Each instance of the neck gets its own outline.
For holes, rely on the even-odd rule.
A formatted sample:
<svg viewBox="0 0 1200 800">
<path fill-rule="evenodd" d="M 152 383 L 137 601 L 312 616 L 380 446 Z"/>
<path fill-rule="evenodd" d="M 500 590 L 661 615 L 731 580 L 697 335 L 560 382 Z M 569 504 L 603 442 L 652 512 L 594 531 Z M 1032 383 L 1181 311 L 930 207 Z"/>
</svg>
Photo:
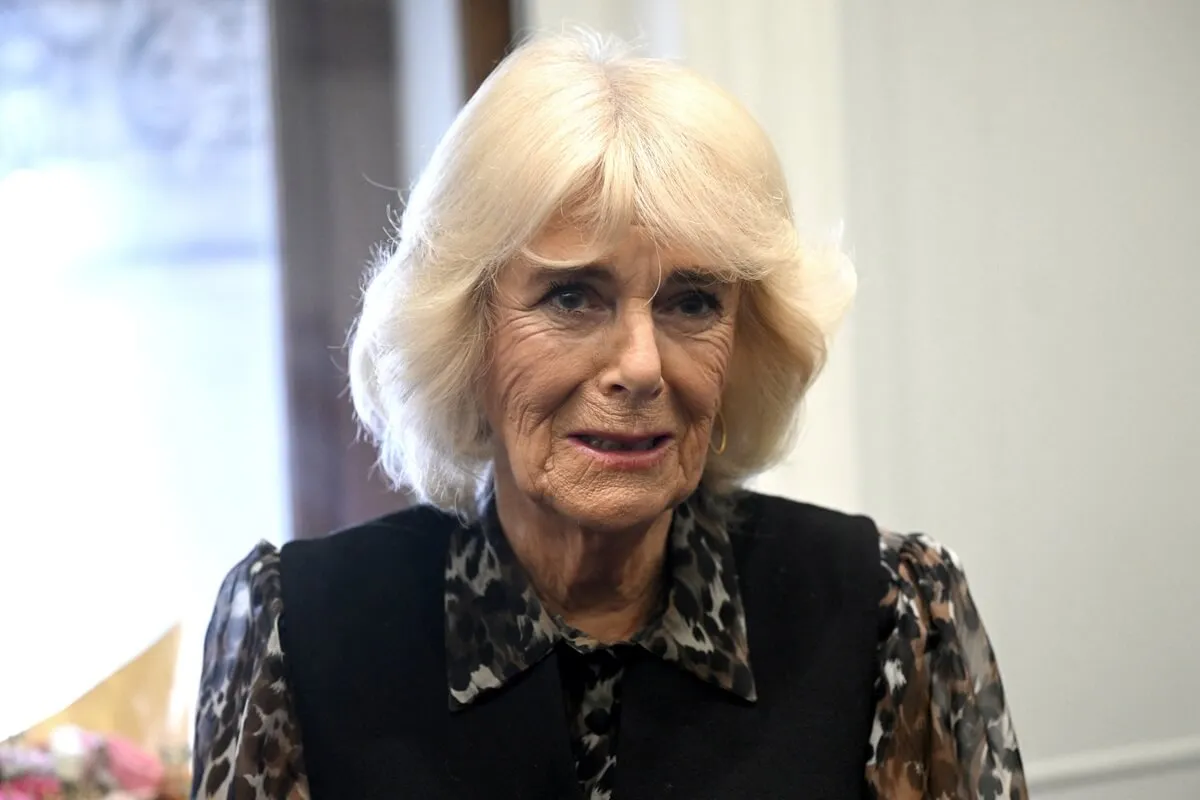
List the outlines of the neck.
<svg viewBox="0 0 1200 800">
<path fill-rule="evenodd" d="M 508 542 L 545 606 L 573 627 L 602 642 L 625 641 L 642 628 L 656 608 L 662 584 L 662 574 L 672 514 L 670 508 L 656 518 L 634 528 L 617 530 L 593 530 L 565 518 L 527 498 L 524 494 L 498 480 L 496 488 L 497 511 Z"/>
</svg>

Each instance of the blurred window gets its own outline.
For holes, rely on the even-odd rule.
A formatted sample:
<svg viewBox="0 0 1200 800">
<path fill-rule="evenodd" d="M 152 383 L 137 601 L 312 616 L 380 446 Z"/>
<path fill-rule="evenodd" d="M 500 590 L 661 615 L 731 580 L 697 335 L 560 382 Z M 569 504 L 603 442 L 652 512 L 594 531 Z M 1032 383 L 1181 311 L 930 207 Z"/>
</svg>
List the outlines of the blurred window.
<svg viewBox="0 0 1200 800">
<path fill-rule="evenodd" d="M 185 701 L 193 688 L 203 623 L 222 573 L 260 537 L 280 541 L 288 528 L 270 117 L 266 0 L 0 0 L 0 327 L 5 353 L 0 409 L 0 709 L 0 739 L 52 714 L 180 622 L 186 623 L 180 683 Z"/>
</svg>

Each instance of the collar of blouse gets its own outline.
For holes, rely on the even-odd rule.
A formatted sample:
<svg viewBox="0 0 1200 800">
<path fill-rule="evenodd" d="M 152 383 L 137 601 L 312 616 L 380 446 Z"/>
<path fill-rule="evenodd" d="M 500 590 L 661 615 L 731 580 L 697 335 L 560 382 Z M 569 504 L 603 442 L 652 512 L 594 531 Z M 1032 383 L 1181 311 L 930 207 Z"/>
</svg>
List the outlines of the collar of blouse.
<svg viewBox="0 0 1200 800">
<path fill-rule="evenodd" d="M 547 656 L 560 641 L 582 653 L 607 647 L 553 615 L 543 606 L 505 538 L 492 501 L 476 524 L 455 530 L 448 549 L 445 582 L 445 607 L 449 700 L 451 710 L 464 709 L 486 693 L 497 690 Z M 730 539 L 728 514 L 701 489 L 674 511 L 669 539 L 666 567 L 669 575 L 663 605 L 652 621 L 629 642 L 750 702 L 757 698 L 749 660 L 745 618 Z"/>
</svg>

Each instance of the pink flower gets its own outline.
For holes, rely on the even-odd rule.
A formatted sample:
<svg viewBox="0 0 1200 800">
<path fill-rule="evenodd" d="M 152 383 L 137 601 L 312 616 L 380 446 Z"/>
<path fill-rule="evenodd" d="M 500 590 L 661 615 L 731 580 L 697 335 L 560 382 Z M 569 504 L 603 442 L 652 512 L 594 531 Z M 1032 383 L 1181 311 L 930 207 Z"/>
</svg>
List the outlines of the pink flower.
<svg viewBox="0 0 1200 800">
<path fill-rule="evenodd" d="M 156 790 L 161 784 L 166 770 L 160 759 L 127 740 L 114 736 L 106 736 L 107 765 L 110 773 L 120 789 L 133 792 Z"/>
<path fill-rule="evenodd" d="M 60 795 L 62 788 L 58 780 L 50 777 L 32 775 L 28 775 L 8 780 L 0 784 L 0 800 L 40 800 L 47 797 Z"/>
</svg>

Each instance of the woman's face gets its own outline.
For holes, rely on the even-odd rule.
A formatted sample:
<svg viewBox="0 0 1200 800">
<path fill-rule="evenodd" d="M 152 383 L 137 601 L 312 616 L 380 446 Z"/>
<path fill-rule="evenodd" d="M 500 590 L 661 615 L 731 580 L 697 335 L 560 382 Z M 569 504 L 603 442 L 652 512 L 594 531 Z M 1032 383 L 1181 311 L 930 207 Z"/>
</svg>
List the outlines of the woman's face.
<svg viewBox="0 0 1200 800">
<path fill-rule="evenodd" d="M 660 249 L 635 227 L 617 250 L 605 259 L 577 269 L 545 268 L 517 259 L 499 274 L 495 296 L 495 324 L 486 381 L 486 412 L 496 439 L 496 479 L 565 517 L 592 528 L 623 528 L 648 522 L 687 497 L 700 481 L 733 347 L 739 287 L 707 277 L 686 253 Z M 577 230 L 548 232 L 533 243 L 533 250 L 547 259 L 578 262 L 586 251 Z"/>
</svg>

